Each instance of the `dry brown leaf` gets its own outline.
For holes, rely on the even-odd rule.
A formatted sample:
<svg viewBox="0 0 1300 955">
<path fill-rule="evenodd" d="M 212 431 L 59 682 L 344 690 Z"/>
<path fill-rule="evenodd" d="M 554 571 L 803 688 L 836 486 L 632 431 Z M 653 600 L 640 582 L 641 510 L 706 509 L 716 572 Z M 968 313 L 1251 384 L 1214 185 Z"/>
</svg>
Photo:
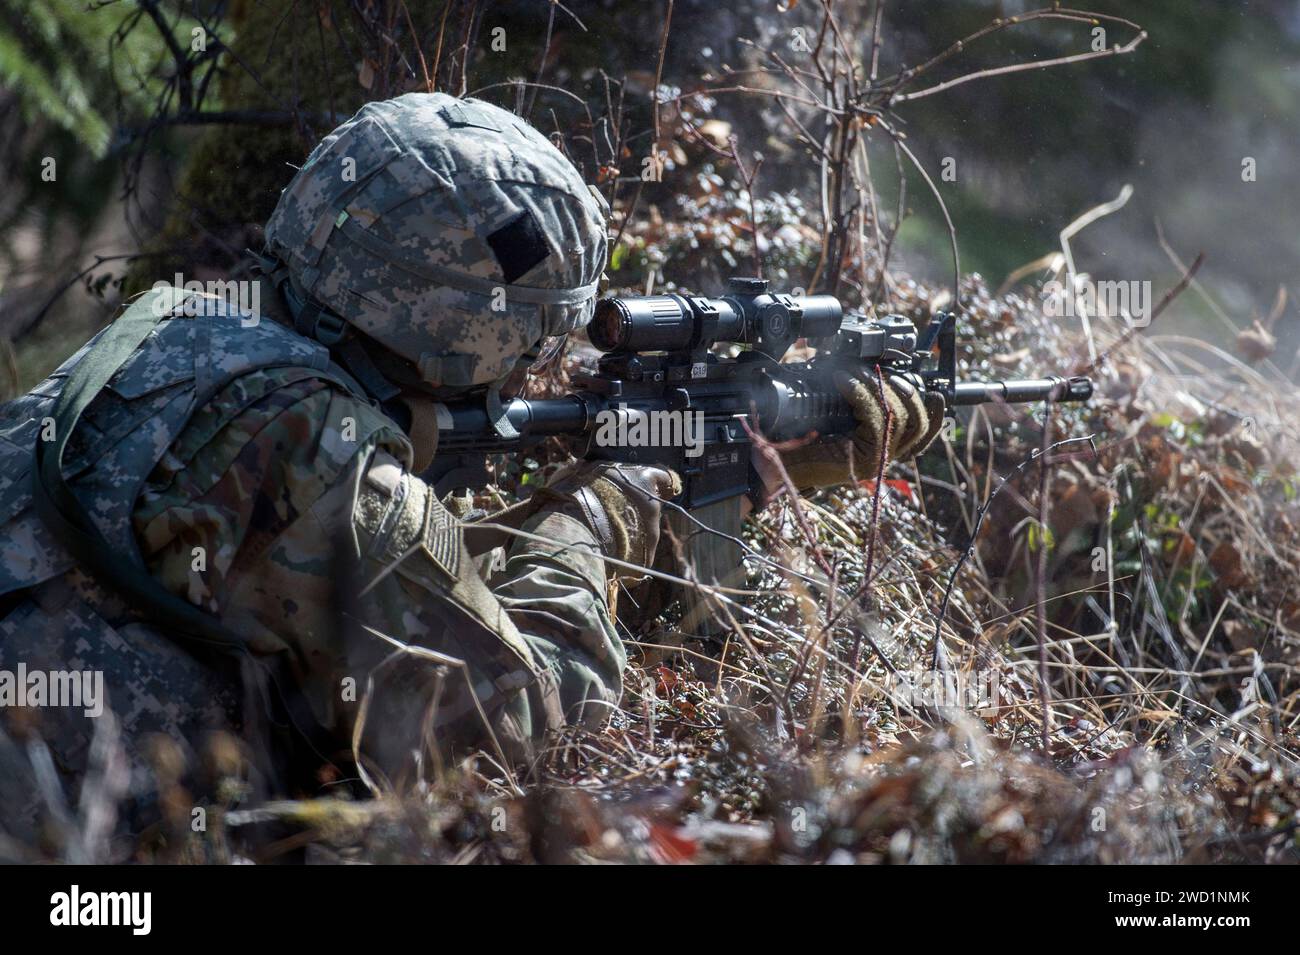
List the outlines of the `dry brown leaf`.
<svg viewBox="0 0 1300 955">
<path fill-rule="evenodd" d="M 1258 362 L 1272 355 L 1276 348 L 1277 342 L 1275 336 L 1256 318 L 1250 328 L 1242 331 L 1237 335 L 1236 342 L 1237 350 L 1250 362 Z"/>
<path fill-rule="evenodd" d="M 1226 587 L 1237 587 L 1247 582 L 1249 578 L 1243 567 L 1243 560 L 1242 555 L 1237 545 L 1229 541 L 1221 541 L 1212 551 L 1209 556 L 1209 562 L 1222 584 Z"/>
</svg>

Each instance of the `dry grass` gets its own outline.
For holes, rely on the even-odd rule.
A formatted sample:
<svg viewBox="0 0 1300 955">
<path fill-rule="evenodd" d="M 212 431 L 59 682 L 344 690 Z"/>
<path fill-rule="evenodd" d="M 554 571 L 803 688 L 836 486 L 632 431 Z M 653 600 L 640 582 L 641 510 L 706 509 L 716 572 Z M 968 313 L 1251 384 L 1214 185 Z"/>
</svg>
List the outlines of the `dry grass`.
<svg viewBox="0 0 1300 955">
<path fill-rule="evenodd" d="M 1295 860 L 1297 713 L 1296 505 L 1292 489 L 1295 436 L 1281 414 L 1289 389 L 1271 372 L 1220 354 L 1215 367 L 1193 364 L 1207 348 L 1162 335 L 1158 327 L 1125 343 L 1097 372 L 1100 396 L 1087 411 L 1060 415 L 1058 437 L 1092 433 L 1099 452 L 1053 465 L 1047 535 L 1036 532 L 1038 482 L 1032 468 L 991 507 L 972 557 L 957 576 L 941 631 L 945 660 L 955 674 L 996 680 L 996 695 L 967 707 L 935 704 L 902 691 L 894 674 L 931 668 L 937 606 L 980 502 L 1040 441 L 1042 411 L 978 413 L 922 464 L 921 495 L 906 497 L 895 489 L 919 486 L 910 465 L 896 466 L 881 498 L 875 575 L 864 589 L 874 488 L 840 489 L 802 502 L 802 520 L 789 502 L 776 504 L 746 525 L 747 542 L 769 561 L 750 560 L 746 594 L 720 602 L 719 613 L 733 625 L 714 637 L 681 632 L 672 608 L 625 638 L 632 654 L 622 709 L 601 733 L 575 732 L 555 742 L 533 769 L 527 795 L 516 799 L 480 762 L 432 782 L 422 795 L 370 804 L 370 823 L 313 850 L 317 858 L 336 860 L 735 862 L 1107 862 Z M 1068 367 L 1085 347 L 1022 296 L 993 298 L 973 279 L 967 288 L 975 324 L 988 332 L 966 355 L 972 374 L 1012 373 L 1003 355 L 1029 367 Z M 1045 659 L 1052 715 L 1045 754 L 1033 583 L 1037 540 L 1048 541 Z M 1093 331 L 1103 352 L 1124 327 L 1096 320 Z M 1253 416 L 1245 431 L 1221 416 Z M 819 547 L 834 579 L 808 554 Z"/>
</svg>

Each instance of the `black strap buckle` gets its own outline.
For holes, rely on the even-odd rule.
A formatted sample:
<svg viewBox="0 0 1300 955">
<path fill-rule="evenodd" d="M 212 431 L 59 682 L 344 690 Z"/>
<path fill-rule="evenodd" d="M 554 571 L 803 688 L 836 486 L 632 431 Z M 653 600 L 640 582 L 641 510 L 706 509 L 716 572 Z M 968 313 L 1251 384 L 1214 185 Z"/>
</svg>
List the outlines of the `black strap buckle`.
<svg viewBox="0 0 1300 955">
<path fill-rule="evenodd" d="M 322 344 L 328 347 L 334 346 L 340 343 L 346 335 L 348 326 L 344 320 L 331 312 L 321 309 L 315 317 L 311 335 Z"/>
</svg>

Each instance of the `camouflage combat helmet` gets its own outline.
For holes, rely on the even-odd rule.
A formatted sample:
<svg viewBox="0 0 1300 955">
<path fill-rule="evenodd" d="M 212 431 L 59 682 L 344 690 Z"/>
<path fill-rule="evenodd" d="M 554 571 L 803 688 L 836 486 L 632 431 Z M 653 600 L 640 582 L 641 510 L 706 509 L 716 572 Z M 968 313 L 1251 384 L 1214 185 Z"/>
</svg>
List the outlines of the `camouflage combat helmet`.
<svg viewBox="0 0 1300 955">
<path fill-rule="evenodd" d="M 343 332 L 339 318 L 414 365 L 424 383 L 437 387 L 466 388 L 501 380 L 546 337 L 565 334 L 589 320 L 606 256 L 605 203 L 546 138 L 520 118 L 488 103 L 440 94 L 414 93 L 367 105 L 318 144 L 283 193 L 266 227 L 267 254 L 278 261 L 286 299 L 300 330 L 329 344 Z"/>
</svg>

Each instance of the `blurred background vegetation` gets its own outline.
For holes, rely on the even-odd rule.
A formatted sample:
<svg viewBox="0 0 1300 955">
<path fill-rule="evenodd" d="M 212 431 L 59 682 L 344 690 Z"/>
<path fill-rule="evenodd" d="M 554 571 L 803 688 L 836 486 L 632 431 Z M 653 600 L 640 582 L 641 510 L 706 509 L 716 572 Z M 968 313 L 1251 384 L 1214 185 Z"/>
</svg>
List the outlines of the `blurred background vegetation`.
<svg viewBox="0 0 1300 955">
<path fill-rule="evenodd" d="M 242 250 L 259 245 L 261 224 L 293 170 L 318 138 L 365 101 L 432 86 L 516 106 L 567 146 L 592 181 L 603 181 L 624 213 L 651 130 L 655 73 L 664 97 L 719 84 L 719 77 L 757 65 L 761 48 L 798 64 L 797 30 L 816 22 L 815 3 L 677 0 L 661 69 L 657 59 L 668 0 L 635 4 L 610 0 L 317 0 L 289 3 L 235 0 L 0 0 L 0 160 L 8 187 L 0 198 L 0 341 L 4 342 L 7 393 L 30 386 L 109 318 L 123 296 L 180 272 L 190 279 L 240 274 Z M 1182 260 L 1207 252 L 1200 278 L 1229 320 L 1241 328 L 1268 311 L 1297 262 L 1300 185 L 1292 158 L 1300 148 L 1300 0 L 1094 0 L 1089 9 L 1135 19 L 1150 36 L 1133 54 L 973 81 L 896 108 L 909 145 L 934 178 L 955 220 L 964 267 L 996 286 L 1014 269 L 1059 247 L 1058 232 L 1081 213 L 1134 185 L 1127 207 L 1086 230 L 1074 244 L 1079 269 L 1097 276 L 1169 284 L 1179 275 L 1157 238 L 1156 222 Z M 809 278 L 808 255 L 780 256 L 781 228 L 817 203 L 817 167 L 796 143 L 782 114 L 747 97 L 721 95 L 703 105 L 751 169 L 761 154 L 755 206 L 777 279 L 796 286 Z M 1012 0 L 946 0 L 930 3 L 884 3 L 880 75 L 920 62 L 996 18 L 1022 14 L 1037 4 Z M 674 221 L 739 203 L 735 163 L 707 151 L 673 148 L 664 182 L 647 188 L 636 213 Z M 1094 39 L 1087 25 L 1042 20 L 973 43 L 924 85 L 977 70 L 1088 51 Z M 907 211 L 890 263 L 924 279 L 943 283 L 951 268 L 943 217 L 914 170 L 907 169 Z M 884 209 L 894 209 L 900 173 L 888 138 L 871 139 L 873 177 Z M 870 50 L 872 0 L 846 0 L 836 5 L 857 28 L 842 40 L 858 54 Z M 1230 332 L 1203 299 L 1188 297 L 1179 319 L 1191 333 L 1213 338 Z M 653 256 L 631 255 L 617 251 L 615 280 L 640 285 Z M 1276 322 L 1284 370 L 1297 343 L 1293 305 Z M 684 285 L 716 279 L 682 263 L 665 277 Z M 1132 39 L 1111 25 L 1108 46 Z M 608 137 L 617 153 L 602 159 L 599 139 Z M 714 205 L 682 209 L 682 193 L 700 201 Z M 1245 160 L 1254 160 L 1255 181 L 1242 181 Z"/>
</svg>

